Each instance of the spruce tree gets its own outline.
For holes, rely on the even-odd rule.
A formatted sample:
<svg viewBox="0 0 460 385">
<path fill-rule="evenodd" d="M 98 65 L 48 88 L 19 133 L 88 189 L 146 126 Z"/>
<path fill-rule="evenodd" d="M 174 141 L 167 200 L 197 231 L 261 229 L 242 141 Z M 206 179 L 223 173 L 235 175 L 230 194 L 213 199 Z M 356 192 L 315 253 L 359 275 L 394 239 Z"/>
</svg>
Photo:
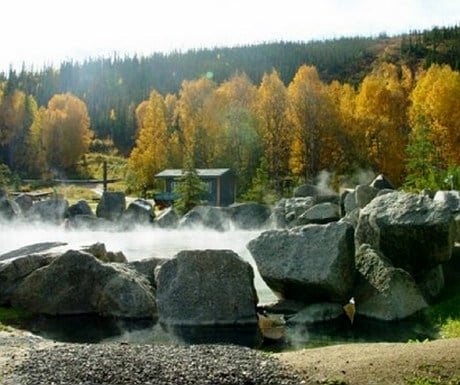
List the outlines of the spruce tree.
<svg viewBox="0 0 460 385">
<path fill-rule="evenodd" d="M 183 171 L 177 187 L 175 191 L 180 197 L 174 204 L 175 209 L 181 214 L 185 214 L 196 206 L 201 205 L 205 202 L 202 199 L 203 195 L 206 191 L 206 187 L 199 177 L 196 169 L 194 168 L 193 161 L 189 155 L 185 162 Z"/>
</svg>

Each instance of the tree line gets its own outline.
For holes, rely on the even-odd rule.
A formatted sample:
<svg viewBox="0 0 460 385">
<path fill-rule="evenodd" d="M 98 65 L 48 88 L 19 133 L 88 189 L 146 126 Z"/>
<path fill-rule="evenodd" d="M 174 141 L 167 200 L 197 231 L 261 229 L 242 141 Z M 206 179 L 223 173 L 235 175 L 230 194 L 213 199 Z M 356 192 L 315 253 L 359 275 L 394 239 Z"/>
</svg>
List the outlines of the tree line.
<svg viewBox="0 0 460 385">
<path fill-rule="evenodd" d="M 266 60 L 267 67 L 277 60 L 279 68 L 273 65 L 259 76 L 255 72 L 233 71 L 233 65 L 211 66 L 212 62 L 228 64 L 234 49 L 196 51 L 188 54 L 209 56 L 209 66 L 197 59 L 194 71 L 197 75 L 184 80 L 176 71 L 175 86 L 166 85 L 172 76 L 164 76 L 159 88 L 151 87 L 147 76 L 162 74 L 161 65 L 154 71 L 129 71 L 143 65 L 149 69 L 148 59 L 128 58 L 101 59 L 83 64 L 64 63 L 59 70 L 47 69 L 40 73 L 10 72 L 9 77 L 0 83 L 0 161 L 22 176 L 36 177 L 75 172 L 77 160 L 91 149 L 97 151 L 115 147 L 129 159 L 128 177 L 131 188 L 144 191 L 155 188 L 154 174 L 165 167 L 180 168 L 190 159 L 195 167 L 231 167 L 237 175 L 240 195 L 255 190 L 254 181 L 263 181 L 278 195 L 287 180 L 312 181 L 324 168 L 341 176 L 363 168 L 385 173 L 398 187 L 405 183 L 407 187 L 438 186 L 455 173 L 459 160 L 454 149 L 458 141 L 458 98 L 460 91 L 459 74 L 451 65 L 427 63 L 419 54 L 417 65 L 395 53 L 410 54 L 402 48 L 416 40 L 427 45 L 431 40 L 414 33 L 400 39 L 401 51 L 384 49 L 384 54 L 376 57 L 375 42 L 389 41 L 385 36 L 374 39 L 347 39 L 318 44 L 317 52 L 318 66 L 302 62 L 303 43 L 277 43 L 257 59 L 261 62 L 272 52 L 275 61 Z M 348 48 L 349 54 L 331 56 L 335 43 Z M 296 48 L 300 64 L 292 71 L 293 58 L 287 59 L 283 52 L 294 53 Z M 456 26 L 442 35 L 451 42 L 458 35 Z M 171 56 L 158 55 L 155 60 L 165 60 Z M 450 45 L 437 43 L 437 53 L 442 51 L 440 47 Z M 184 56 L 175 52 L 179 63 Z M 265 44 L 259 52 L 271 45 Z"/>
<path fill-rule="evenodd" d="M 190 81 L 184 81 L 178 95 L 169 94 L 164 97 L 154 89 L 149 98 L 135 109 L 139 128 L 135 146 L 129 157 L 130 169 L 139 188 L 154 188 L 154 174 L 166 167 L 180 167 L 189 156 L 197 168 L 216 167 L 231 167 L 237 175 L 241 194 L 253 188 L 252 182 L 261 168 L 268 174 L 271 188 L 279 194 L 286 179 L 313 182 L 322 169 L 344 176 L 358 169 L 370 169 L 384 174 L 397 186 L 405 185 L 411 188 L 436 187 L 444 171 L 460 165 L 460 159 L 456 148 L 460 141 L 460 111 L 458 104 L 460 93 L 460 74 L 446 65 L 433 64 L 428 70 L 421 69 L 415 75 L 408 67 L 383 62 L 356 87 L 348 83 L 322 82 L 315 66 L 301 65 L 291 81 L 286 87 L 276 70 L 265 73 L 259 85 L 254 85 L 246 74 L 238 74 L 218 85 L 206 76 Z M 416 162 L 425 162 L 423 168 Z"/>
</svg>

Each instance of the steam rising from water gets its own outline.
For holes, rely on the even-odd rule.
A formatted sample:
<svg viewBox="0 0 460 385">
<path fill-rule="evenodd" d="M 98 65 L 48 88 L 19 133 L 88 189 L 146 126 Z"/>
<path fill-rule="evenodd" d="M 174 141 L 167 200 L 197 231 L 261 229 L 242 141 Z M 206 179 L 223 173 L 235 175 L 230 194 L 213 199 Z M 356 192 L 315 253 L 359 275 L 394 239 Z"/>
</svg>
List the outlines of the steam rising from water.
<svg viewBox="0 0 460 385">
<path fill-rule="evenodd" d="M 259 298 L 259 302 L 265 303 L 272 301 L 277 298 L 266 285 L 258 272 L 254 261 L 246 247 L 247 243 L 259 235 L 261 231 L 251 231 L 235 230 L 224 232 L 219 232 L 207 229 L 167 230 L 148 227 L 136 227 L 129 231 L 123 232 L 73 230 L 69 231 L 60 226 L 42 225 L 22 225 L 0 224 L 0 255 L 27 245 L 44 242 L 65 242 L 69 244 L 52 250 L 63 251 L 74 248 L 78 248 L 100 242 L 105 244 L 107 250 L 115 252 L 122 251 L 129 261 L 133 261 L 151 257 L 171 258 L 181 250 L 204 249 L 228 249 L 232 250 L 253 266 L 255 277 L 255 285 Z"/>
</svg>

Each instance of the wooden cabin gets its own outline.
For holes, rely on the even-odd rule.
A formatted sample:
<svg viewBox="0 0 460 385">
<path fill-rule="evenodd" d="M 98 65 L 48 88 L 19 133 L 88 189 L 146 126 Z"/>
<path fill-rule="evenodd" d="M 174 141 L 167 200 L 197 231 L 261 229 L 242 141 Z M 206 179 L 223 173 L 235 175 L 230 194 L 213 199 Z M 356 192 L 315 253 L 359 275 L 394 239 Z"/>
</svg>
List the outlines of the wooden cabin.
<svg viewBox="0 0 460 385">
<path fill-rule="evenodd" d="M 236 181 L 234 176 L 229 168 L 216 168 L 212 169 L 196 169 L 198 177 L 206 184 L 206 192 L 202 199 L 206 201 L 208 205 L 217 206 L 228 206 L 235 202 L 236 192 Z M 154 196 L 155 201 L 161 205 L 169 206 L 180 197 L 175 192 L 178 183 L 183 174 L 183 170 L 179 169 L 167 169 L 155 175 L 156 178 L 164 180 L 164 188 L 163 192 Z"/>
</svg>

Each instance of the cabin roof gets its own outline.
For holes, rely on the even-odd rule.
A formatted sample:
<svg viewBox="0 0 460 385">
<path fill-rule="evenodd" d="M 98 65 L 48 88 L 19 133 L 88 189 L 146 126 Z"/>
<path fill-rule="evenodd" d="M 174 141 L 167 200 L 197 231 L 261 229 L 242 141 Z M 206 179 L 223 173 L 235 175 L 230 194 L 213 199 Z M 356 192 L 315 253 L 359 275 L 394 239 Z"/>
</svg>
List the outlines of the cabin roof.
<svg viewBox="0 0 460 385">
<path fill-rule="evenodd" d="M 196 169 L 198 176 L 203 177 L 216 177 L 221 176 L 230 171 L 230 169 L 228 168 L 210 168 L 208 169 Z M 155 175 L 155 177 L 160 178 L 177 177 L 181 177 L 183 174 L 183 170 L 181 169 L 166 169 Z"/>
</svg>

